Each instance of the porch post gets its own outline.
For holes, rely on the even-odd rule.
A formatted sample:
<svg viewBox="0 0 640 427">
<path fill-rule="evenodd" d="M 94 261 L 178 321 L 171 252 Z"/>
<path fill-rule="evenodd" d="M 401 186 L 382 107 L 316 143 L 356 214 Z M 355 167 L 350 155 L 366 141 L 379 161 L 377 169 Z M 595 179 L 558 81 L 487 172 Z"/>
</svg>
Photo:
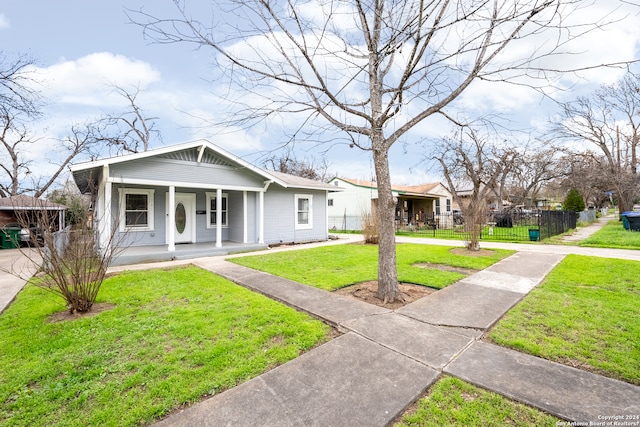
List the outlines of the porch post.
<svg viewBox="0 0 640 427">
<path fill-rule="evenodd" d="M 258 217 L 259 215 L 258 234 L 259 232 L 258 243 L 260 244 L 264 244 L 264 192 L 260 190 L 259 195 L 259 210 Z"/>
<path fill-rule="evenodd" d="M 114 225 L 112 222 L 111 203 L 112 193 L 112 184 L 109 180 L 109 165 L 104 165 L 102 173 L 103 185 L 100 186 L 99 192 L 102 192 L 103 197 L 98 199 L 99 203 L 102 198 L 102 203 L 99 204 L 98 215 L 102 215 L 102 218 L 98 218 L 99 236 L 99 241 L 100 249 L 103 254 L 109 254 L 111 250 L 109 246 L 110 237 L 116 232 L 113 229 Z M 121 206 L 120 210 L 125 210 Z"/>
<path fill-rule="evenodd" d="M 329 194 L 330 195 L 328 189 L 325 193 L 325 234 L 326 232 L 325 237 L 327 240 L 329 237 L 329 224 L 328 205 Z"/>
<path fill-rule="evenodd" d="M 243 191 L 243 243 L 247 244 L 248 240 L 248 230 L 247 232 L 248 227 L 247 196 L 247 190 Z"/>
<path fill-rule="evenodd" d="M 167 234 L 168 252 L 175 252 L 175 193 L 175 186 L 169 186 L 169 193 L 168 191 L 169 199 L 167 205 Z"/>
<path fill-rule="evenodd" d="M 216 247 L 222 247 L 222 189 L 218 188 L 216 191 Z"/>
</svg>

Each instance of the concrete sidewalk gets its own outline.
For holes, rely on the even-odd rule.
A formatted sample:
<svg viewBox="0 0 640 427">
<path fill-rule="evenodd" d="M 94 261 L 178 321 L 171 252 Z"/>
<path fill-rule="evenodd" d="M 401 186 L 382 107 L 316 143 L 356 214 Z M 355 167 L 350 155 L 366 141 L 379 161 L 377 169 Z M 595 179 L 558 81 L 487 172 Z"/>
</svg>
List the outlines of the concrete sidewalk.
<svg viewBox="0 0 640 427">
<path fill-rule="evenodd" d="M 157 424 L 161 426 L 274 425 L 283 426 L 330 425 L 383 426 L 391 423 L 445 372 L 573 422 L 597 422 L 602 415 L 640 414 L 640 387 L 632 385 L 485 343 L 479 339 L 500 317 L 536 286 L 564 256 L 529 252 L 516 254 L 455 284 L 393 312 L 224 261 L 211 259 L 195 260 L 196 265 L 318 317 L 334 325 L 346 334 L 272 371 L 169 417 Z"/>
</svg>

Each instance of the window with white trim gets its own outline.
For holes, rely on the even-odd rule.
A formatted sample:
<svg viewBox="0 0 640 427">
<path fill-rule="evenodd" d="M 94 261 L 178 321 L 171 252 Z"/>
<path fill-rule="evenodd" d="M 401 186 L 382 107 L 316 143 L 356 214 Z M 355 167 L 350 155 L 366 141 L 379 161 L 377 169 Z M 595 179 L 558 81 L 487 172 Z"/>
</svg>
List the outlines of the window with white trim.
<svg viewBox="0 0 640 427">
<path fill-rule="evenodd" d="M 334 202 L 333 199 L 328 199 L 328 206 L 334 206 Z"/>
<path fill-rule="evenodd" d="M 446 199 L 446 212 L 449 213 L 451 212 L 451 199 Z"/>
<path fill-rule="evenodd" d="M 440 199 L 436 199 L 435 204 L 435 213 L 436 215 L 440 215 L 441 213 Z"/>
<path fill-rule="evenodd" d="M 151 189 L 143 189 L 119 188 L 119 195 L 120 219 L 119 229 L 121 232 L 128 231 L 147 231 L 154 230 L 154 196 L 155 190 Z"/>
<path fill-rule="evenodd" d="M 215 228 L 217 224 L 217 192 L 206 192 L 207 204 L 207 228 Z M 228 193 L 222 193 L 222 201 L 221 213 L 222 219 L 221 224 L 224 228 L 228 226 Z"/>
<path fill-rule="evenodd" d="M 312 195 L 305 195 L 301 194 L 299 195 L 295 195 L 295 229 L 310 229 L 313 227 L 312 220 Z"/>
</svg>

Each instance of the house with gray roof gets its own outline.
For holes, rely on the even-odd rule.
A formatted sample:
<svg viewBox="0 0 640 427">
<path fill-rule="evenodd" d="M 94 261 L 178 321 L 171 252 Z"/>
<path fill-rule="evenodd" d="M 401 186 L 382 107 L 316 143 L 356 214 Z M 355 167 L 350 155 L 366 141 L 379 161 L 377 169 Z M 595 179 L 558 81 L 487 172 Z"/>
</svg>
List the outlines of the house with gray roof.
<svg viewBox="0 0 640 427">
<path fill-rule="evenodd" d="M 94 218 L 101 248 L 106 248 L 113 231 L 118 237 L 125 237 L 127 247 L 144 248 L 139 252 L 165 253 L 163 259 L 175 258 L 181 248 L 198 246 L 206 254 L 225 247 L 243 250 L 272 245 L 328 240 L 327 194 L 338 190 L 326 183 L 261 169 L 206 140 L 200 140 L 148 151 L 77 164 L 71 167 L 74 179 L 82 193 L 93 194 Z"/>
</svg>

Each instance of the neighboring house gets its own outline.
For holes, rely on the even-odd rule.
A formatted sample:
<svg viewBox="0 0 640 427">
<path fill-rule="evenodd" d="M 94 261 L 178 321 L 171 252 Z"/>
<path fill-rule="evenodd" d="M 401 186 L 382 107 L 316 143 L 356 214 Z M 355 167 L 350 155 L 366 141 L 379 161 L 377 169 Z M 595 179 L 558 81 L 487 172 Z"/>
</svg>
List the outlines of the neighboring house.
<svg viewBox="0 0 640 427">
<path fill-rule="evenodd" d="M 17 195 L 3 198 L 0 198 L 0 229 L 8 224 L 22 223 L 26 227 L 32 224 L 38 225 L 40 215 L 44 212 L 48 212 L 51 217 L 51 223 L 55 223 L 59 229 L 63 229 L 65 222 L 65 214 L 67 207 L 50 201 L 24 195 Z"/>
<path fill-rule="evenodd" d="M 423 226 L 427 224 L 440 227 L 450 227 L 449 220 L 446 215 L 452 216 L 452 195 L 442 183 L 430 183 L 413 186 L 404 186 L 392 185 L 392 193 L 397 200 L 396 213 L 396 227 L 409 226 Z M 336 177 L 330 180 L 329 184 L 337 188 L 344 188 L 342 192 L 330 194 L 328 204 L 330 229 L 339 229 L 356 230 L 361 229 L 361 222 L 363 217 L 370 214 L 377 205 L 378 196 L 377 184 L 373 182 L 347 178 Z"/>
<path fill-rule="evenodd" d="M 106 246 L 114 226 L 116 234 L 125 233 L 126 245 L 135 246 L 163 245 L 167 252 L 175 252 L 177 244 L 210 242 L 212 247 L 220 248 L 227 242 L 263 245 L 328 240 L 327 211 L 327 193 L 337 190 L 325 183 L 260 169 L 205 140 L 201 140 L 149 151 L 73 165 L 71 169 L 75 180 L 82 193 L 94 193 L 94 218 L 102 249 Z"/>
</svg>

